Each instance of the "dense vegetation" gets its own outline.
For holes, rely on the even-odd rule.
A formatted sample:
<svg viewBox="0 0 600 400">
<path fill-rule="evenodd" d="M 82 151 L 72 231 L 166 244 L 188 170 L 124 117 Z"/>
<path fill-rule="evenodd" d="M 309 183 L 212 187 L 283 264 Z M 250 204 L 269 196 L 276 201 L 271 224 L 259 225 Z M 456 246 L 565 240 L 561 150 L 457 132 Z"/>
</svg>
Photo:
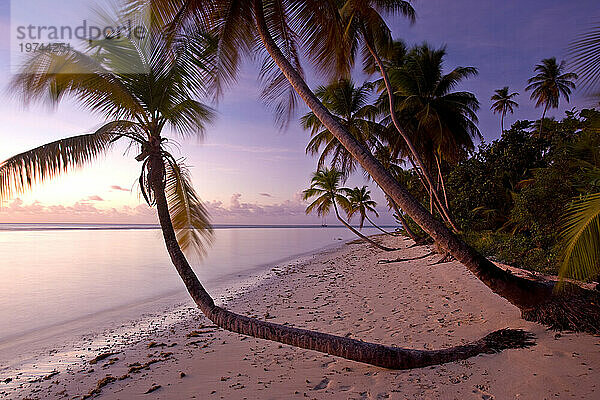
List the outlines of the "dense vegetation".
<svg viewBox="0 0 600 400">
<path fill-rule="evenodd" d="M 556 274 L 559 268 L 563 246 L 561 231 L 564 221 L 563 217 L 572 199 L 600 191 L 600 142 L 597 125 L 600 120 L 600 112 L 591 109 L 568 113 L 561 121 L 544 120 L 544 132 L 539 136 L 539 122 L 518 121 L 497 140 L 490 143 L 483 143 L 469 158 L 454 165 L 445 162 L 443 169 L 447 178 L 446 182 L 451 211 L 463 231 L 463 237 L 485 255 L 502 262 L 529 269 Z M 408 177 L 410 190 L 426 204 L 429 200 L 428 195 L 424 192 L 416 174 L 409 172 Z"/>
</svg>

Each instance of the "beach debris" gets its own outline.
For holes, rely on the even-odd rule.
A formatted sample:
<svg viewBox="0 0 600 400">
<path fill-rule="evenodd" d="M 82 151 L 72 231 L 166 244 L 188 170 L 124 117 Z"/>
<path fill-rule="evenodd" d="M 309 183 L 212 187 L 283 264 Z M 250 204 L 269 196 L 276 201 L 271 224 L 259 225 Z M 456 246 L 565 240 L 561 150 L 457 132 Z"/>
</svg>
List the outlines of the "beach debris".
<svg viewBox="0 0 600 400">
<path fill-rule="evenodd" d="M 215 330 L 214 329 L 200 328 L 201 329 L 207 329 L 205 330 L 194 330 L 187 334 L 187 338 L 198 337 L 202 335 L 215 332 Z"/>
<path fill-rule="evenodd" d="M 45 380 L 49 380 L 53 377 L 59 374 L 59 373 L 60 372 L 55 370 L 50 373 L 51 374 L 46 375 L 43 379 Z"/>
<path fill-rule="evenodd" d="M 154 342 L 150 342 L 147 347 L 150 348 L 163 347 L 167 347 L 167 344 L 163 343 L 159 343 L 152 341 Z"/>
<path fill-rule="evenodd" d="M 327 378 L 325 378 L 321 380 L 312 390 L 321 390 L 327 388 L 327 385 L 328 387 L 330 380 Z"/>
<path fill-rule="evenodd" d="M 162 359 L 153 359 L 143 364 L 136 362 L 128 365 L 129 368 L 128 373 L 137 373 L 144 369 L 148 369 L 150 365 L 163 361 L 167 360 L 172 354 L 173 353 L 161 353 Z"/>
<path fill-rule="evenodd" d="M 93 397 L 93 396 L 98 394 L 101 392 L 102 388 L 111 383 L 115 382 L 118 379 L 110 375 L 107 375 L 107 376 L 101 379 L 97 382 L 97 386 L 87 394 L 82 397 L 83 400 Z"/>
<path fill-rule="evenodd" d="M 110 358 L 108 362 L 103 365 L 102 367 L 105 368 L 115 363 L 120 359 L 117 357 L 113 357 L 115 358 Z"/>
<path fill-rule="evenodd" d="M 101 361 L 114 355 L 119 354 L 119 352 L 107 352 L 99 355 L 89 361 L 89 364 L 95 364 Z"/>
<path fill-rule="evenodd" d="M 181 371 L 179 375 L 181 377 L 179 378 L 184 378 L 186 376 L 185 372 Z"/>
<path fill-rule="evenodd" d="M 144 394 L 148 394 L 153 392 L 161 388 L 162 386 L 157 384 L 153 384 Z"/>
<path fill-rule="evenodd" d="M 1 382 L 3 382 L 7 384 L 11 382 L 12 381 L 12 377 L 11 379 L 10 377 L 5 379 Z"/>
</svg>

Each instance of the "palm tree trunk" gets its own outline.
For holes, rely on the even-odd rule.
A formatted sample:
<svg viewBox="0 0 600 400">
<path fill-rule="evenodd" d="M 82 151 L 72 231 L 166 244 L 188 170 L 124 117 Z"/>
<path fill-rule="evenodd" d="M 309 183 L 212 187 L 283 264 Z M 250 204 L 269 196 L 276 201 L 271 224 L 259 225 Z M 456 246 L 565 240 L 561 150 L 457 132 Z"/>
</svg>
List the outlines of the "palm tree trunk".
<svg viewBox="0 0 600 400">
<path fill-rule="evenodd" d="M 503 111 L 501 115 L 501 136 L 504 132 L 504 123 L 505 111 Z"/>
<path fill-rule="evenodd" d="M 372 244 L 378 248 L 385 251 L 396 251 L 400 249 L 394 249 L 381 245 L 364 235 L 346 222 L 340 215 L 335 200 L 333 200 L 333 204 L 336 216 L 339 221 L 347 228 L 362 239 Z"/>
<path fill-rule="evenodd" d="M 403 228 L 407 233 L 410 238 L 416 243 L 420 243 L 422 242 L 422 238 L 418 237 L 412 230 L 409 226 L 401 211 L 395 201 L 388 196 L 389 199 L 391 204 L 403 227 Z"/>
<path fill-rule="evenodd" d="M 440 162 L 438 155 L 437 154 L 435 155 L 439 176 L 439 178 L 441 185 L 444 198 L 445 205 L 449 213 L 451 211 L 450 210 L 448 202 L 446 189 Z"/>
<path fill-rule="evenodd" d="M 544 119 L 547 112 L 548 107 L 548 103 L 546 103 L 544 108 L 542 116 L 540 120 L 539 134 L 538 134 L 540 138 L 542 136 L 542 132 L 543 124 Z"/>
<path fill-rule="evenodd" d="M 234 313 L 216 305 L 197 277 L 179 246 L 169 213 L 165 190 L 163 161 L 158 154 L 151 156 L 150 179 L 156 203 L 160 223 L 166 247 L 170 257 L 189 294 L 205 316 L 218 326 L 229 331 L 257 338 L 268 340 L 332 355 L 385 368 L 396 369 L 405 369 L 416 368 L 462 360 L 484 353 L 494 353 L 507 348 L 525 347 L 533 344 L 531 334 L 518 330 L 504 330 L 498 331 L 470 344 L 439 350 L 417 350 L 392 347 L 273 323 L 259 320 Z"/>
<path fill-rule="evenodd" d="M 397 235 L 391 232 L 386 231 L 373 222 L 368 215 L 365 215 L 366 218 L 372 225 L 374 227 L 383 233 L 391 236 L 395 236 Z"/>
<path fill-rule="evenodd" d="M 541 304 L 552 295 L 553 286 L 520 278 L 496 266 L 455 235 L 442 223 L 425 210 L 422 206 L 375 158 L 371 153 L 358 143 L 355 139 L 331 114 L 312 92 L 306 83 L 279 49 L 270 34 L 264 18 L 262 0 L 254 0 L 253 4 L 254 8 L 258 34 L 265 48 L 298 94 L 324 125 L 352 155 L 386 193 L 436 242 L 464 265 L 476 276 L 492 290 L 520 308 L 525 309 Z"/>
<path fill-rule="evenodd" d="M 392 87 L 386 70 L 379 56 L 371 44 L 366 34 L 363 29 L 363 34 L 366 46 L 377 64 L 380 70 L 388 95 L 391 119 L 396 129 L 400 134 L 406 143 L 415 160 L 419 166 L 430 188 L 430 195 L 432 194 L 435 200 L 440 206 L 442 216 L 450 225 L 455 232 L 459 232 L 459 229 L 455 225 L 448 211 L 444 206 L 433 184 L 431 176 L 428 170 L 426 169 L 422 160 L 410 138 L 401 126 L 398 120 L 395 112 L 394 95 Z"/>
</svg>

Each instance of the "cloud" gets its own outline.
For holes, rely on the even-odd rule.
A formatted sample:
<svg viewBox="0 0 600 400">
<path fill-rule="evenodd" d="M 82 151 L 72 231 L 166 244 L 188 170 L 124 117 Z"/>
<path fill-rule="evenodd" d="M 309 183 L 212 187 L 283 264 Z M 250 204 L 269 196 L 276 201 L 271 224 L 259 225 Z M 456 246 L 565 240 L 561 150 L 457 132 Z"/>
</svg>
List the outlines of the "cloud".
<svg viewBox="0 0 600 400">
<path fill-rule="evenodd" d="M 71 205 L 45 205 L 36 200 L 30 204 L 25 204 L 19 197 L 7 205 L 0 208 L 0 221 L 5 222 L 82 222 L 105 223 L 156 223 L 156 211 L 144 204 L 139 205 L 135 207 L 125 206 L 118 208 L 100 208 L 89 201 L 89 198 L 77 202 Z"/>
<path fill-rule="evenodd" d="M 122 187 L 118 185 L 113 185 L 109 187 L 113 190 L 122 191 L 130 192 L 130 190 Z"/>
<path fill-rule="evenodd" d="M 93 201 L 104 201 L 104 199 L 97 195 L 91 195 L 93 196 L 89 196 L 86 200 Z"/>
<path fill-rule="evenodd" d="M 301 200 L 301 196 L 295 194 L 293 199 L 274 204 L 266 205 L 255 202 L 243 202 L 241 193 L 233 193 L 230 199 L 229 206 L 220 201 L 214 201 L 206 203 L 207 208 L 214 221 L 221 222 L 246 223 L 314 223 L 314 218 L 307 217 L 305 213 L 305 203 Z"/>
<path fill-rule="evenodd" d="M 257 193 L 261 196 L 270 198 L 274 197 L 271 194 L 267 193 Z"/>
</svg>

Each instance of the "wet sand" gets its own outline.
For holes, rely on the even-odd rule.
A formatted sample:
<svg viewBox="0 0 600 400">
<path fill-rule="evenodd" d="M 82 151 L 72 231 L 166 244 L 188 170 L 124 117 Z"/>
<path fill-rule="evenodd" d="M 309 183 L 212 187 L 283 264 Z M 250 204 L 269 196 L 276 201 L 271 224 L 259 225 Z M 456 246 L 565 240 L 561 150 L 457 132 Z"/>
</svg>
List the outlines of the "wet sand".
<svg viewBox="0 0 600 400">
<path fill-rule="evenodd" d="M 106 347 L 91 350 L 105 358 L 92 363 L 87 360 L 77 368 L 42 378 L 39 382 L 22 384 L 18 392 L 5 393 L 5 398 L 81 398 L 87 395 L 104 399 L 278 399 L 282 398 L 341 399 L 402 399 L 406 398 L 445 399 L 500 399 L 599 398 L 600 337 L 583 334 L 551 332 L 540 325 L 522 320 L 516 307 L 494 294 L 457 262 L 434 265 L 440 257 L 435 255 L 420 260 L 378 265 L 378 259 L 411 258 L 429 253 L 428 247 L 409 248 L 411 241 L 389 237 L 379 237 L 386 245 L 402 249 L 388 254 L 367 244 L 356 242 L 274 267 L 269 276 L 240 294 L 232 293 L 226 298 L 226 307 L 239 313 L 263 319 L 384 344 L 419 349 L 443 348 L 475 340 L 495 330 L 508 327 L 527 329 L 537 335 L 537 345 L 529 349 L 510 350 L 494 355 L 482 355 L 465 361 L 407 371 L 391 371 L 277 343 L 245 337 L 216 328 L 190 305 L 183 311 L 186 317 L 165 329 L 157 329 L 146 339 L 126 348 Z"/>
</svg>

